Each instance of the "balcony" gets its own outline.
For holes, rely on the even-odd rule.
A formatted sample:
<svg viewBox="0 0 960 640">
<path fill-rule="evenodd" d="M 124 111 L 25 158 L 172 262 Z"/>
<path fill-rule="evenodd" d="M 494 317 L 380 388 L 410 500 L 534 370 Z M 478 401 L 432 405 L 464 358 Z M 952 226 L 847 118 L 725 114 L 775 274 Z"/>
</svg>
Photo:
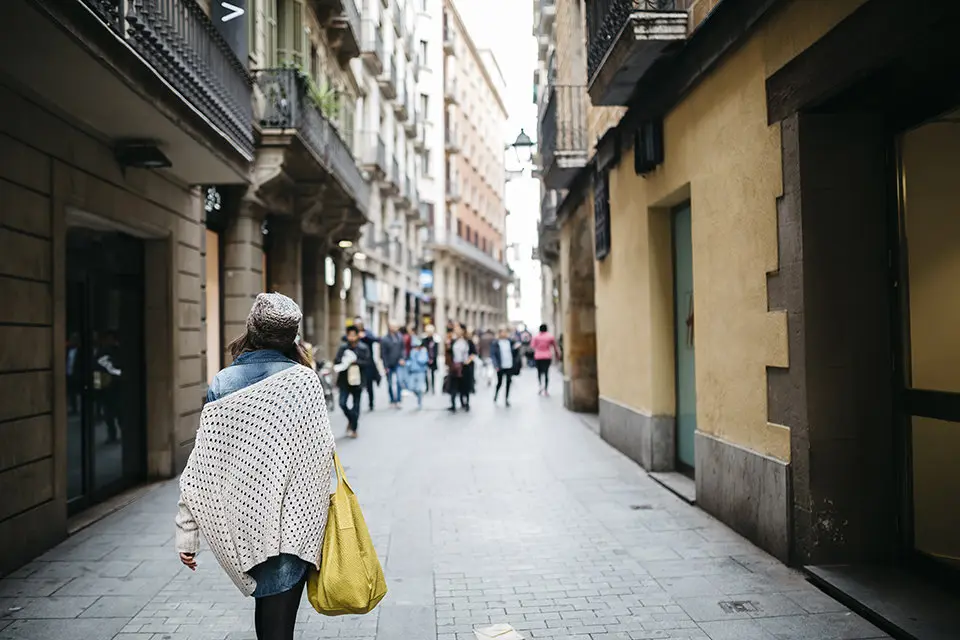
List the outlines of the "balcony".
<svg viewBox="0 0 960 640">
<path fill-rule="evenodd" d="M 318 14 L 321 24 L 326 22 L 329 39 L 336 53 L 341 67 L 346 67 L 351 59 L 360 55 L 361 49 L 360 45 L 362 28 L 360 14 L 355 0 L 312 0 L 320 10 Z M 324 16 L 330 16 L 325 21 Z"/>
<path fill-rule="evenodd" d="M 113 143 L 131 139 L 155 141 L 172 165 L 166 171 L 187 184 L 246 183 L 254 153 L 252 96 L 253 80 L 196 0 L 166 0 L 160 3 L 143 0 L 49 0 L 42 2 L 3 0 L 0 5 L 0 77 L 13 84 L 29 87 L 33 95 L 80 122 L 100 139 Z"/>
<path fill-rule="evenodd" d="M 452 79 L 448 78 L 445 83 L 444 95 L 445 103 L 449 105 L 455 105 L 459 104 L 459 94 L 456 79 Z"/>
<path fill-rule="evenodd" d="M 397 98 L 397 71 L 395 59 L 391 56 L 388 63 L 385 67 L 377 79 L 382 92 L 385 97 L 391 100 Z"/>
<path fill-rule="evenodd" d="M 388 170 L 386 147 L 383 139 L 378 132 L 360 132 L 360 164 L 363 170 L 368 172 L 375 179 L 381 179 L 385 177 Z"/>
<path fill-rule="evenodd" d="M 398 188 L 394 206 L 399 210 L 406 211 L 409 216 L 413 198 L 409 177 L 405 176 L 399 172 L 399 166 L 398 169 L 397 180 Z"/>
<path fill-rule="evenodd" d="M 458 136 L 456 130 L 448 126 L 445 130 L 445 149 L 448 154 L 456 154 L 461 152 L 461 148 Z"/>
<path fill-rule="evenodd" d="M 448 177 L 446 184 L 446 199 L 449 204 L 459 203 L 461 201 L 461 197 L 458 183 Z"/>
<path fill-rule="evenodd" d="M 408 95 L 407 104 L 407 111 L 409 115 L 404 123 L 404 129 L 407 136 L 412 138 L 416 136 L 418 123 L 421 117 L 414 105 L 414 99 L 413 95 Z"/>
<path fill-rule="evenodd" d="M 282 198 L 289 196 L 290 182 L 319 188 L 318 192 L 323 194 L 325 209 L 349 208 L 365 212 L 369 201 L 369 186 L 362 174 L 349 147 L 339 134 L 329 118 L 311 98 L 311 92 L 306 76 L 294 69 L 267 69 L 258 73 L 257 82 L 264 96 L 263 108 L 259 118 L 261 129 L 261 145 L 265 153 L 279 152 L 284 179 L 276 180 L 275 196 Z"/>
<path fill-rule="evenodd" d="M 395 196 L 399 195 L 401 187 L 398 161 L 394 158 L 391 163 L 387 172 L 380 184 L 381 193 L 387 196 Z"/>
<path fill-rule="evenodd" d="M 511 272 L 508 266 L 461 237 L 451 234 L 447 234 L 447 241 L 436 246 L 436 250 L 446 250 L 463 259 L 467 260 L 497 276 L 506 279 L 511 277 Z"/>
<path fill-rule="evenodd" d="M 361 25 L 361 57 L 368 70 L 375 76 L 383 73 L 384 49 L 384 43 L 382 30 L 374 20 L 364 19 Z"/>
<path fill-rule="evenodd" d="M 671 48 L 686 40 L 688 28 L 688 6 L 692 0 L 587 0 L 587 58 L 589 91 L 593 104 L 599 106 L 626 105 L 637 83 L 658 58 L 668 53 Z"/>
<path fill-rule="evenodd" d="M 443 33 L 443 45 L 444 53 L 449 56 L 456 56 L 456 48 L 457 41 L 455 29 L 449 24 L 450 20 L 445 14 L 444 18 Z"/>
<path fill-rule="evenodd" d="M 554 85 L 549 88 L 539 122 L 539 134 L 542 180 L 548 189 L 565 189 L 577 171 L 586 164 L 588 157 L 586 117 L 586 97 L 585 87 L 581 85 Z"/>
<path fill-rule="evenodd" d="M 416 122 L 416 131 L 414 137 L 414 148 L 417 152 L 421 152 L 425 150 L 427 146 L 427 131 L 429 127 L 429 123 L 428 125 L 420 115 Z"/>
<path fill-rule="evenodd" d="M 398 123 L 406 123 L 410 115 L 409 104 L 409 86 L 405 81 L 399 85 L 401 90 L 398 93 L 394 106 L 394 110 Z"/>
<path fill-rule="evenodd" d="M 548 192 L 544 197 L 541 203 L 541 215 L 538 224 L 538 259 L 549 264 L 554 264 L 558 262 L 560 257 L 560 232 L 557 222 L 555 196 L 553 192 Z"/>
<path fill-rule="evenodd" d="M 551 33 L 553 29 L 556 16 L 556 0 L 540 0 L 539 7 L 539 22 L 542 30 L 547 33 Z"/>
</svg>

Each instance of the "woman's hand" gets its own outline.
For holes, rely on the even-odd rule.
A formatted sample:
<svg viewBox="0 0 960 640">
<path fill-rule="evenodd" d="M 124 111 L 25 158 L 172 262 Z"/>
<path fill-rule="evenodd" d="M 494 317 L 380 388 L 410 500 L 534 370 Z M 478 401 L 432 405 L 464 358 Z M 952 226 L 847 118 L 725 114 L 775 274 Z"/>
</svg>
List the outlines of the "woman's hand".
<svg viewBox="0 0 960 640">
<path fill-rule="evenodd" d="M 181 563 L 185 566 L 189 568 L 193 571 L 196 571 L 197 563 L 195 554 L 181 553 L 180 552 L 179 556 Z"/>
</svg>

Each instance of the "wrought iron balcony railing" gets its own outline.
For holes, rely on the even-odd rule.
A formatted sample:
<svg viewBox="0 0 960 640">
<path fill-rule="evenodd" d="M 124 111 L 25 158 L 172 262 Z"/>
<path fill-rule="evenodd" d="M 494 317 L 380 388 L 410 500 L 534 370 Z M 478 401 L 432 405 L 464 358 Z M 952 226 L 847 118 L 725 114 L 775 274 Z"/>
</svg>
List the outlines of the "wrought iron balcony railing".
<svg viewBox="0 0 960 640">
<path fill-rule="evenodd" d="M 598 72 L 608 59 L 618 40 L 636 41 L 642 49 L 646 42 L 654 54 L 670 42 L 684 39 L 686 35 L 686 10 L 693 0 L 587 0 L 586 14 L 587 42 L 587 76 L 591 83 L 591 95 L 593 95 L 593 84 Z M 646 70 L 650 63 L 651 56 L 642 52 L 627 51 L 628 56 L 640 56 L 641 60 L 633 61 L 614 56 L 613 64 L 639 68 L 626 71 L 631 77 Z M 632 29 L 626 28 L 629 22 L 644 28 L 636 28 L 638 34 L 642 31 L 642 35 L 634 35 Z M 661 24 L 657 21 L 660 16 L 664 19 Z M 598 104 L 607 104 L 606 100 Z M 599 103 L 595 97 L 594 104 Z"/>
<path fill-rule="evenodd" d="M 330 173 L 334 175 L 360 209 L 365 210 L 369 199 L 369 186 L 364 179 L 350 149 L 328 118 L 311 99 L 306 77 L 296 69 L 267 69 L 259 72 L 257 81 L 265 97 L 265 105 L 260 121 L 262 129 L 294 129 L 309 150 Z"/>
<path fill-rule="evenodd" d="M 252 80 L 244 65 L 240 62 L 196 0 L 82 0 L 164 77 L 167 82 L 246 152 L 253 153 L 253 131 Z"/>
<path fill-rule="evenodd" d="M 586 105 L 586 88 L 582 85 L 555 85 L 550 87 L 539 123 L 540 150 L 544 174 L 548 177 L 553 169 L 569 160 L 577 162 L 582 165 L 586 158 L 587 150 Z M 547 184 L 551 188 L 559 188 L 566 185 Z"/>
</svg>

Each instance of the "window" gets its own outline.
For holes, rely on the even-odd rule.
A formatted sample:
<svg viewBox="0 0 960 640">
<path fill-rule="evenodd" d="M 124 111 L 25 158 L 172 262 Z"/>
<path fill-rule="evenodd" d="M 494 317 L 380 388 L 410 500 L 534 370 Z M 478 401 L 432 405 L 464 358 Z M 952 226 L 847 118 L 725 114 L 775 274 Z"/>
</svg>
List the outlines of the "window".
<svg viewBox="0 0 960 640">
<path fill-rule="evenodd" d="M 302 0 L 277 0 L 277 23 L 278 29 L 277 52 L 278 62 L 286 62 L 303 67 L 304 59 L 305 33 L 303 27 L 304 6 Z"/>
<path fill-rule="evenodd" d="M 595 254 L 596 260 L 601 261 L 609 255 L 611 247 L 610 226 L 610 216 L 608 192 L 608 174 L 604 172 L 597 172 L 594 177 L 595 247 Z"/>
<path fill-rule="evenodd" d="M 428 57 L 427 55 L 428 51 L 428 44 L 426 40 L 421 40 L 419 44 L 420 44 L 419 53 L 420 59 L 423 63 L 423 66 L 427 67 L 427 63 Z"/>
<path fill-rule="evenodd" d="M 457 235 L 458 237 L 462 237 L 463 233 L 463 226 L 462 221 L 458 219 L 457 222 Z"/>
<path fill-rule="evenodd" d="M 426 13 L 428 12 L 428 0 L 421 0 L 420 6 L 421 8 L 421 12 Z"/>
<path fill-rule="evenodd" d="M 277 59 L 277 34 L 278 30 L 277 19 L 277 0 L 264 0 L 265 31 L 265 49 L 263 57 L 266 67 L 274 67 L 278 66 Z"/>
<path fill-rule="evenodd" d="M 248 4 L 247 35 L 247 43 L 248 57 L 253 57 L 257 49 L 257 0 L 249 0 Z"/>
<path fill-rule="evenodd" d="M 468 242 L 470 242 L 472 235 L 472 230 L 470 226 L 471 225 L 465 225 L 465 237 Z"/>
<path fill-rule="evenodd" d="M 426 121 L 429 108 L 429 96 L 425 94 L 420 94 L 420 108 L 421 114 Z"/>
<path fill-rule="evenodd" d="M 432 166 L 430 161 L 431 157 L 429 149 L 425 149 L 422 153 L 422 175 L 428 177 L 432 175 Z"/>
</svg>

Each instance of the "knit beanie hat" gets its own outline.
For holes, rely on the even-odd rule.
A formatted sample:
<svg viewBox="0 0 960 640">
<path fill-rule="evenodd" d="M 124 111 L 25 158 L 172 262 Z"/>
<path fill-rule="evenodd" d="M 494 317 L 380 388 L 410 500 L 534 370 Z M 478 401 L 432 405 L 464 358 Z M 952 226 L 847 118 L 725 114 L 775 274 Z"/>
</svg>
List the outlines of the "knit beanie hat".
<svg viewBox="0 0 960 640">
<path fill-rule="evenodd" d="M 293 344 L 297 336 L 302 313 L 299 307 L 291 298 L 279 293 L 259 293 L 248 316 L 246 323 L 247 332 L 254 343 L 262 347 L 286 348 Z"/>
</svg>

